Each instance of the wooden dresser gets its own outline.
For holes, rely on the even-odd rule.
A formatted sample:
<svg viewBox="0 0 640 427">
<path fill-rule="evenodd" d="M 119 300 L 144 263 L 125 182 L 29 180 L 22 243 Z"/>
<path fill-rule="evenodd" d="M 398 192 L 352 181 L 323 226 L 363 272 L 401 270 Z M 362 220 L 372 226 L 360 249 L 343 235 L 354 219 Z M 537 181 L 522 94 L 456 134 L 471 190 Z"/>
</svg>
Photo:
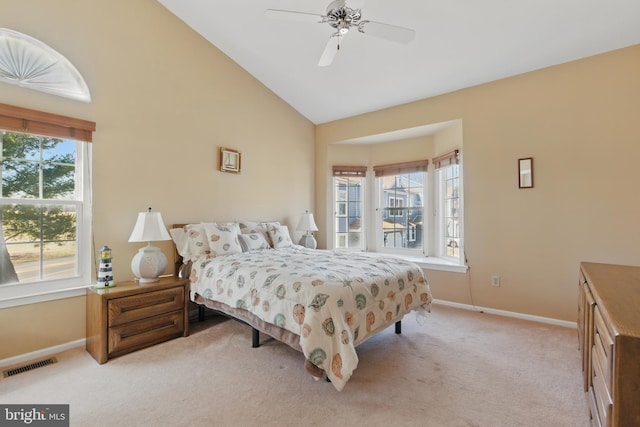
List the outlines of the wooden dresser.
<svg viewBox="0 0 640 427">
<path fill-rule="evenodd" d="M 582 262 L 580 266 L 579 280 L 578 335 L 583 364 L 584 384 L 592 426 L 640 426 L 640 267 Z"/>
<path fill-rule="evenodd" d="M 188 280 L 171 277 L 166 277 L 157 282 L 142 284 L 135 282 L 120 282 L 113 288 L 100 289 L 92 288 L 87 289 L 86 324 L 86 350 L 100 363 L 105 363 L 108 359 L 118 356 L 174 338 L 188 335 Z"/>
</svg>

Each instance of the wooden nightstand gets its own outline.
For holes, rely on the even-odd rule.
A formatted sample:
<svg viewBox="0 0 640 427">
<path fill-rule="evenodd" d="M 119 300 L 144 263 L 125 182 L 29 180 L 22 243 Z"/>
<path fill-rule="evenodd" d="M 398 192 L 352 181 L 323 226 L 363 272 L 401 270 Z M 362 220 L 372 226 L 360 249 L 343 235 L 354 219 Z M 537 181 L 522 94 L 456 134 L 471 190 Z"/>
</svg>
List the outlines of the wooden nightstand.
<svg viewBox="0 0 640 427">
<path fill-rule="evenodd" d="M 101 364 L 112 358 L 138 350 L 176 337 L 188 335 L 189 280 L 172 277 L 166 277 L 157 282 L 142 284 L 135 282 L 118 282 L 116 287 L 103 289 L 87 288 L 86 327 L 86 350 Z"/>
</svg>

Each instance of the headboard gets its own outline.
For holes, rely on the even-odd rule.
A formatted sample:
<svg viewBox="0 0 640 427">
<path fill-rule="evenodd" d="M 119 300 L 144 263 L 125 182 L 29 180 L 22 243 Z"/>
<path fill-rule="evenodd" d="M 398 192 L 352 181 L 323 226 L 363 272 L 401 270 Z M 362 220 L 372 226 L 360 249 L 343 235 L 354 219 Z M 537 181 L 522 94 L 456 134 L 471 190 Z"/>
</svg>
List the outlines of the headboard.
<svg viewBox="0 0 640 427">
<path fill-rule="evenodd" d="M 181 277 L 181 269 L 183 265 L 183 259 L 181 255 L 179 253 L 175 244 L 172 239 L 172 246 L 174 250 L 174 256 L 175 262 L 174 269 L 174 273 L 177 277 Z M 181 228 L 187 225 L 188 224 L 172 224 L 170 228 L 172 229 L 175 228 Z"/>
</svg>

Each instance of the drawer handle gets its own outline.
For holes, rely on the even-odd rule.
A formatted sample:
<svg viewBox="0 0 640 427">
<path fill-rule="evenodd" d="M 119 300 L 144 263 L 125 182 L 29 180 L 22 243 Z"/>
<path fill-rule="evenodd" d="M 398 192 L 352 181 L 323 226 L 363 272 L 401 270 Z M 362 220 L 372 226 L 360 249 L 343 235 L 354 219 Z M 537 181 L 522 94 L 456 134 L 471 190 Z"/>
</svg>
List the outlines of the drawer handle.
<svg viewBox="0 0 640 427">
<path fill-rule="evenodd" d="M 127 334 L 120 334 L 121 338 L 125 339 L 134 336 L 146 333 L 152 331 L 156 331 L 164 329 L 168 329 L 173 328 L 178 326 L 178 322 L 176 321 L 170 321 L 168 322 L 155 327 L 150 327 L 143 330 L 139 330 L 133 333 Z"/>
<path fill-rule="evenodd" d="M 124 313 L 130 311 L 137 310 L 148 307 L 163 304 L 170 303 L 174 303 L 177 301 L 175 296 L 158 300 L 150 301 L 145 304 L 138 304 L 130 306 L 125 306 L 121 307 L 121 312 Z"/>
</svg>

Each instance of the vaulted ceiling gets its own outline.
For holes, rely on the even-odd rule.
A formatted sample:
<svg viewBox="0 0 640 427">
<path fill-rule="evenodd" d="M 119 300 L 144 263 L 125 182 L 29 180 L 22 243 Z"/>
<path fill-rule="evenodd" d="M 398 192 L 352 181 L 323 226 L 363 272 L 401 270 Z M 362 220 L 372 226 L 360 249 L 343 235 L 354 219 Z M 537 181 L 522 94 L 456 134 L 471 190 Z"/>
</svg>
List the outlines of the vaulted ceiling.
<svg viewBox="0 0 640 427">
<path fill-rule="evenodd" d="M 161 4 L 222 51 L 313 123 L 319 124 L 441 94 L 640 43 L 640 0 L 376 0 L 347 0 L 346 7 L 362 9 L 362 19 L 415 29 L 415 37 L 409 44 L 400 44 L 354 30 L 347 33 L 332 64 L 326 68 L 317 65 L 328 39 L 335 30 L 326 23 L 318 23 L 313 20 L 272 20 L 264 14 L 267 9 L 290 10 L 325 15 L 330 0 L 158 0 Z"/>
</svg>

